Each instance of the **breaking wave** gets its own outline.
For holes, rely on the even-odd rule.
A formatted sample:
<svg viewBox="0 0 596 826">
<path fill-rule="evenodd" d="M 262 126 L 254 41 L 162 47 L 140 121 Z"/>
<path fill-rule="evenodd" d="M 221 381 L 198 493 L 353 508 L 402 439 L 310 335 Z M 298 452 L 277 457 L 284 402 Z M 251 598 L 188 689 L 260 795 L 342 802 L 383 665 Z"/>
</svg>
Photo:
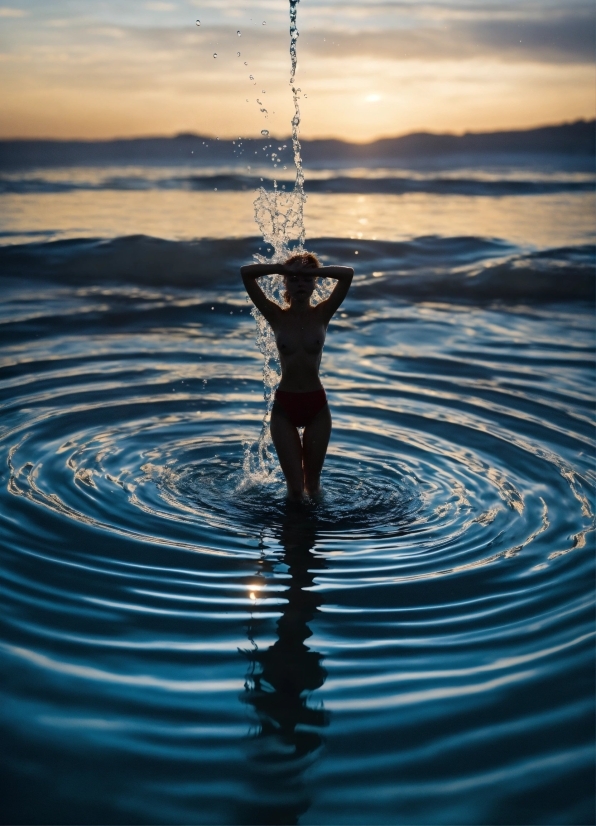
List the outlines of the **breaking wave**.
<svg viewBox="0 0 596 826">
<path fill-rule="evenodd" d="M 340 175 L 317 177 L 309 176 L 304 187 L 307 193 L 364 194 L 399 195 L 413 193 L 499 197 L 588 192 L 594 190 L 594 181 L 591 175 L 563 175 L 530 179 L 501 177 L 489 180 L 485 176 L 463 175 L 369 175 Z M 260 187 L 273 188 L 273 179 L 266 174 L 248 174 L 220 172 L 202 172 L 158 171 L 138 173 L 113 172 L 82 171 L 77 175 L 64 176 L 38 169 L 36 173 L 24 175 L 0 174 L 0 194 L 52 194 L 82 191 L 147 191 L 151 190 L 214 191 L 253 191 Z M 290 188 L 292 181 L 280 179 L 280 186 Z"/>
<path fill-rule="evenodd" d="M 594 246 L 587 244 L 524 252 L 501 240 L 475 237 L 452 237 L 426 236 L 402 242 L 359 240 L 340 238 L 316 238 L 309 241 L 309 247 L 325 261 L 341 261 L 353 265 L 356 272 L 354 288 L 360 299 L 373 298 L 386 294 L 406 300 L 452 299 L 471 302 L 502 301 L 562 302 L 594 300 L 595 288 L 594 274 L 595 258 Z M 203 289 L 240 288 L 238 268 L 256 253 L 268 253 L 267 244 L 255 237 L 236 239 L 205 239 L 194 241 L 173 241 L 144 236 L 129 236 L 108 240 L 93 238 L 0 246 L 0 270 L 5 283 L 11 278 L 41 280 L 75 285 L 119 283 Z"/>
</svg>

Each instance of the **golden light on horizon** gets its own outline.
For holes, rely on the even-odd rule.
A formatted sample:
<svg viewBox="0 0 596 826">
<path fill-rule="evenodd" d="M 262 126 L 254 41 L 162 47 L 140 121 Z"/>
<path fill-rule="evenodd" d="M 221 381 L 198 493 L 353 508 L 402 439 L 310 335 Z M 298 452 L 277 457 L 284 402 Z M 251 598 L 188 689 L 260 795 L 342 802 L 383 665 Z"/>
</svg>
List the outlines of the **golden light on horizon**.
<svg viewBox="0 0 596 826">
<path fill-rule="evenodd" d="M 0 55 L 0 86 L 3 98 L 0 137 L 106 138 L 191 132 L 228 138 L 258 135 L 264 127 L 277 136 L 289 133 L 292 114 L 286 12 L 260 0 L 240 9 L 230 2 L 201 3 L 202 26 L 196 27 L 197 3 L 185 2 L 130 3 L 124 8 L 91 1 L 76 15 L 64 0 L 48 6 L 32 0 L 0 8 L 3 19 L 3 46 Z M 419 130 L 458 132 L 518 128 L 595 117 L 593 56 L 580 27 L 583 5 L 573 0 L 562 10 L 539 16 L 531 3 L 521 0 L 508 12 L 481 13 L 457 2 L 422 3 L 377 7 L 347 6 L 338 20 L 335 0 L 322 0 L 316 6 L 303 1 L 298 14 L 301 33 L 298 46 L 303 138 L 339 137 L 357 142 Z"/>
</svg>

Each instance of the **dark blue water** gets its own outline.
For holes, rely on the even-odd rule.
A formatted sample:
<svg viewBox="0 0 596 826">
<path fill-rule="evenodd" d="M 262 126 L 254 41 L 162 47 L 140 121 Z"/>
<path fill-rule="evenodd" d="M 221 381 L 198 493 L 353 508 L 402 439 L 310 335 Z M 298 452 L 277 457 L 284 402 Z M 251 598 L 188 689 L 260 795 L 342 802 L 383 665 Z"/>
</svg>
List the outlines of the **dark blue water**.
<svg viewBox="0 0 596 826">
<path fill-rule="evenodd" d="M 3 822 L 38 823 L 520 824 L 594 823 L 594 384 L 593 245 L 569 228 L 543 246 L 471 232 L 389 240 L 322 238 L 308 242 L 325 260 L 357 264 L 354 288 L 329 329 L 322 370 L 334 421 L 321 504 L 287 507 L 280 472 L 253 478 L 243 470 L 246 449 L 260 434 L 264 407 L 261 357 L 255 345 L 255 326 L 235 273 L 260 247 L 256 238 L 166 241 L 141 237 L 80 240 L 88 215 L 81 211 L 61 240 L 0 247 L 1 557 L 1 699 Z M 50 209 L 36 225 L 53 229 Z"/>
<path fill-rule="evenodd" d="M 240 158 L 235 166 L 217 167 L 123 165 L 76 167 L 43 167 L 12 170 L 4 168 L 0 173 L 0 195 L 43 195 L 82 192 L 148 192 L 152 191 L 201 192 L 252 192 L 261 185 L 270 189 L 274 176 L 284 188 L 292 189 L 295 170 L 287 143 L 280 146 L 274 141 L 264 146 L 266 153 L 254 160 L 252 166 L 240 166 Z M 434 195 L 462 195 L 483 197 L 524 196 L 564 193 L 592 193 L 594 189 L 593 171 L 590 164 L 579 159 L 567 170 L 561 162 L 558 166 L 519 167 L 513 166 L 461 168 L 457 163 L 440 169 L 382 168 L 370 167 L 312 170 L 304 184 L 307 193 L 403 195 L 413 193 L 426 193 Z M 281 151 L 275 155 L 274 168 L 266 165 L 274 148 Z"/>
<path fill-rule="evenodd" d="M 593 175 L 585 172 L 556 170 L 528 177 L 527 170 L 511 170 L 508 175 L 490 173 L 479 176 L 477 170 L 461 169 L 449 172 L 444 171 L 381 170 L 360 168 L 349 173 L 324 170 L 304 183 L 307 193 L 403 195 L 413 193 L 477 196 L 525 196 L 564 193 L 592 193 L 594 188 Z M 221 169 L 216 167 L 203 170 L 156 167 L 153 171 L 144 167 L 120 168 L 79 168 L 74 176 L 72 169 L 40 169 L 0 173 L 0 195 L 13 194 L 57 194 L 77 192 L 128 192 L 167 191 L 214 192 L 253 191 L 262 184 L 269 188 L 273 185 L 272 169 L 262 168 L 251 172 L 234 168 Z M 273 173 L 291 188 L 289 173 L 279 169 L 280 175 Z"/>
</svg>

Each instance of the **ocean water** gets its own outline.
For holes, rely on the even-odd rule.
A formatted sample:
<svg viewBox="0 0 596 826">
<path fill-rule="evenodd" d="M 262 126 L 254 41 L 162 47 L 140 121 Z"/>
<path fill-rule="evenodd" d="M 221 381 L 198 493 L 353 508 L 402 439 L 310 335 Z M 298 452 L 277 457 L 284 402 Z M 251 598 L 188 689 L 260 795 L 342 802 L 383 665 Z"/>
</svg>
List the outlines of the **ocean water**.
<svg viewBox="0 0 596 826">
<path fill-rule="evenodd" d="M 352 264 L 357 272 L 350 295 L 330 325 L 321 371 L 334 421 L 320 504 L 288 507 L 279 470 L 247 476 L 243 459 L 261 432 L 265 407 L 261 352 L 237 267 L 268 251 L 254 224 L 252 202 L 264 171 L 139 167 L 5 171 L 0 180 L 0 431 L 1 639 L 2 823 L 380 824 L 594 823 L 594 200 L 592 176 L 564 169 L 471 167 L 457 170 L 307 170 L 306 245 L 328 263 Z"/>
</svg>

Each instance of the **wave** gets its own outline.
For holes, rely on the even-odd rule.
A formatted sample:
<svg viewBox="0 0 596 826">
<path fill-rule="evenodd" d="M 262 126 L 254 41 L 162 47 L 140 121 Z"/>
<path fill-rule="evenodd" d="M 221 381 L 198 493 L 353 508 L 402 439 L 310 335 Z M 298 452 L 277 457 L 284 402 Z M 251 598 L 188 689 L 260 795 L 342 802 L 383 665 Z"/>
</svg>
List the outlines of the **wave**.
<svg viewBox="0 0 596 826">
<path fill-rule="evenodd" d="M 453 237 L 425 236 L 402 242 L 325 238 L 311 239 L 307 246 L 319 255 L 323 263 L 340 262 L 353 265 L 356 273 L 353 296 L 366 300 L 387 296 L 408 301 L 441 300 L 524 302 L 595 301 L 595 249 L 588 244 L 522 253 L 502 240 L 473 237 Z M 222 239 L 205 239 L 194 241 L 173 241 L 139 235 L 106 240 L 94 238 L 0 246 L 0 277 L 7 283 L 9 279 L 45 280 L 79 286 L 118 284 L 165 286 L 199 290 L 240 287 L 238 272 L 241 265 L 252 260 L 253 254 L 270 252 L 260 238 Z"/>
<path fill-rule="evenodd" d="M 351 194 L 389 194 L 400 195 L 412 193 L 496 197 L 588 192 L 593 190 L 594 182 L 591 178 L 582 180 L 561 178 L 531 180 L 503 178 L 487 180 L 483 178 L 442 176 L 420 177 L 410 176 L 362 177 L 349 175 L 309 179 L 304 188 L 310 193 Z M 0 194 L 57 194 L 78 191 L 139 191 L 160 190 L 249 192 L 261 187 L 273 188 L 274 180 L 255 175 L 220 173 L 219 174 L 117 175 L 85 179 L 79 175 L 66 179 L 56 179 L 51 176 L 22 177 L 0 176 Z M 279 187 L 292 186 L 292 182 L 280 180 Z"/>
<path fill-rule="evenodd" d="M 228 286 L 239 281 L 238 271 L 240 266 L 250 260 L 260 244 L 258 238 L 216 240 L 174 241 L 141 235 L 132 235 L 107 240 L 94 238 L 38 242 L 0 247 L 0 273 L 5 277 L 38 279 L 73 285 L 104 284 L 114 283 L 203 288 L 224 284 Z"/>
<path fill-rule="evenodd" d="M 474 303 L 497 301 L 508 303 L 526 302 L 543 303 L 578 301 L 593 303 L 596 297 L 594 247 L 590 245 L 552 249 L 528 254 L 522 254 L 448 271 L 421 266 L 414 268 L 407 266 L 374 273 L 373 278 L 360 286 L 361 297 L 377 297 L 383 294 L 415 300 L 459 300 Z"/>
</svg>

